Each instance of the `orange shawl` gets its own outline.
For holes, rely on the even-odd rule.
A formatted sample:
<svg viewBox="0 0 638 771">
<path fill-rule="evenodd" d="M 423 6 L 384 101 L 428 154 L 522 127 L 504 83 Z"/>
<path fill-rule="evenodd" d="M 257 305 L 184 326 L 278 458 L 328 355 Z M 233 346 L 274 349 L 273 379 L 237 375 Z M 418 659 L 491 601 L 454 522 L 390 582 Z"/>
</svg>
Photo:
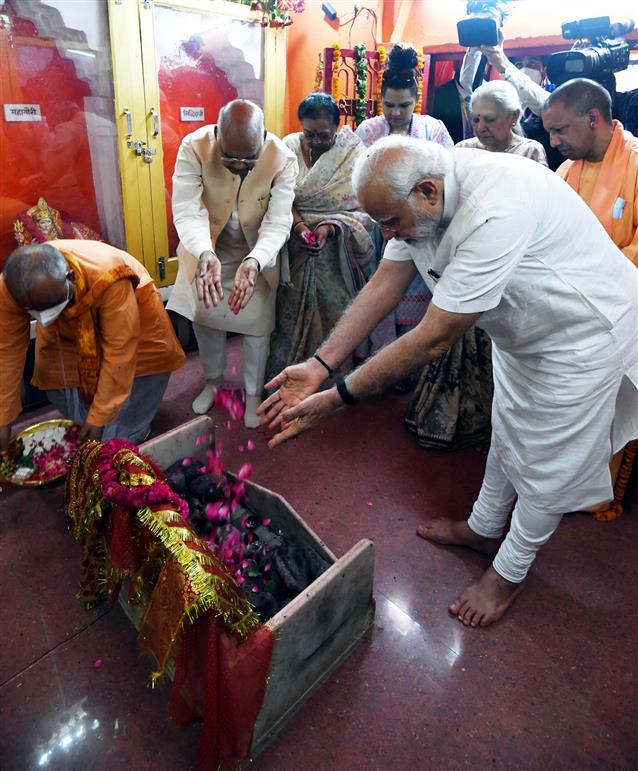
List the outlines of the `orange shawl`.
<svg viewBox="0 0 638 771">
<path fill-rule="evenodd" d="M 622 188 L 623 180 L 622 170 L 628 167 L 634 136 L 623 130 L 623 125 L 619 121 L 613 120 L 614 130 L 611 141 L 603 158 L 599 174 L 592 197 L 588 204 L 607 232 L 611 237 L 613 208 Z M 566 182 L 579 194 L 581 176 L 584 166 L 584 160 L 579 160 L 572 163 L 567 171 L 565 178 Z"/>
<path fill-rule="evenodd" d="M 75 303 L 63 313 L 66 319 L 77 320 L 76 339 L 78 354 L 78 373 L 82 398 L 86 404 L 91 404 L 97 388 L 101 362 L 101 349 L 99 345 L 95 321 L 92 314 L 91 309 L 107 289 L 117 281 L 125 278 L 130 279 L 135 289 L 140 279 L 128 265 L 122 265 L 106 271 L 100 275 L 90 288 L 85 275 L 78 261 L 65 251 L 64 256 L 75 275 Z"/>
</svg>

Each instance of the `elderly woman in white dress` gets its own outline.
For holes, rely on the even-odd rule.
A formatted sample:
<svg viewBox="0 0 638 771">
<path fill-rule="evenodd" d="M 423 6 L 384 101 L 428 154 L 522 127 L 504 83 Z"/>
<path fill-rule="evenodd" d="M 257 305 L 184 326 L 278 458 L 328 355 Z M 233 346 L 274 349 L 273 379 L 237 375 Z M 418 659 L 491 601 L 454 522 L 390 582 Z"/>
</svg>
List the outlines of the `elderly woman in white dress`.
<svg viewBox="0 0 638 771">
<path fill-rule="evenodd" d="M 520 99 L 516 89 L 508 81 L 496 80 L 484 84 L 473 92 L 471 98 L 471 120 L 475 136 L 457 143 L 457 147 L 482 149 L 494 152 L 503 152 L 523 156 L 547 166 L 546 154 L 542 145 L 535 140 L 526 137 L 517 131 L 522 111 Z"/>
</svg>

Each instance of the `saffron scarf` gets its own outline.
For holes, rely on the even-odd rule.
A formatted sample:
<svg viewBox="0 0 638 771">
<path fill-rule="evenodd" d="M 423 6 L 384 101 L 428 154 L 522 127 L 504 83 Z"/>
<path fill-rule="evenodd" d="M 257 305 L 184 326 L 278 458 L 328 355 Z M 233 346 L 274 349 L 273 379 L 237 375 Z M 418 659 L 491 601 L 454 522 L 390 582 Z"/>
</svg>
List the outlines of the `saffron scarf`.
<svg viewBox="0 0 638 771">
<path fill-rule="evenodd" d="M 628 167 L 633 137 L 630 133 L 623 130 L 622 124 L 614 119 L 614 130 L 611 141 L 604 155 L 591 200 L 586 202 L 611 237 L 612 227 L 612 216 L 613 208 L 622 188 L 623 180 L 623 171 Z M 566 173 L 565 180 L 579 195 L 580 182 L 585 160 L 579 160 L 572 163 Z"/>
<path fill-rule="evenodd" d="M 134 288 L 139 284 L 139 278 L 130 266 L 124 264 L 108 270 L 101 274 L 89 288 L 86 276 L 78 260 L 69 251 L 61 250 L 65 258 L 75 274 L 75 303 L 64 312 L 65 319 L 76 321 L 76 341 L 78 353 L 78 372 L 81 396 L 86 404 L 91 404 L 97 388 L 102 356 L 101 348 L 99 344 L 95 321 L 92 314 L 92 309 L 105 291 L 117 281 L 125 278 L 131 280 Z"/>
</svg>

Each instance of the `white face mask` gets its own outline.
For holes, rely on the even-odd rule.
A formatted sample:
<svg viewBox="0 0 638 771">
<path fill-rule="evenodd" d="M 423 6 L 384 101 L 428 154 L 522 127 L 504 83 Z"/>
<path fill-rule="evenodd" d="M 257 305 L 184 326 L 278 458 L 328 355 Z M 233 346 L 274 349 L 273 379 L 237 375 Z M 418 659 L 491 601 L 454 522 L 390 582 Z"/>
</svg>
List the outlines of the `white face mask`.
<svg viewBox="0 0 638 771">
<path fill-rule="evenodd" d="M 66 300 L 50 308 L 45 309 L 41 311 L 30 310 L 26 311 L 37 321 L 43 326 L 46 327 L 53 323 L 58 318 L 70 301 L 70 286 L 69 286 Z"/>
<path fill-rule="evenodd" d="M 526 75 L 532 80 L 540 86 L 542 79 L 542 75 L 539 70 L 527 67 L 524 67 L 519 70 Z"/>
</svg>

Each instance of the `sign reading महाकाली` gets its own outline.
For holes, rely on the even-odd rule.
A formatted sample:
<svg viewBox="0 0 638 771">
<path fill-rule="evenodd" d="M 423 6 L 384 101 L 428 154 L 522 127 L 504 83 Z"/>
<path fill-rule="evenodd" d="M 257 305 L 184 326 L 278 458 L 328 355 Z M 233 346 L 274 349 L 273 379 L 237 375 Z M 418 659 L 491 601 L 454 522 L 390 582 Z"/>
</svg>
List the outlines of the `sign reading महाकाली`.
<svg viewBox="0 0 638 771">
<path fill-rule="evenodd" d="M 5 122 L 39 122 L 42 120 L 40 104 L 3 104 Z"/>
<path fill-rule="evenodd" d="M 202 107 L 180 107 L 180 122 L 200 122 L 205 120 L 205 109 Z"/>
</svg>

